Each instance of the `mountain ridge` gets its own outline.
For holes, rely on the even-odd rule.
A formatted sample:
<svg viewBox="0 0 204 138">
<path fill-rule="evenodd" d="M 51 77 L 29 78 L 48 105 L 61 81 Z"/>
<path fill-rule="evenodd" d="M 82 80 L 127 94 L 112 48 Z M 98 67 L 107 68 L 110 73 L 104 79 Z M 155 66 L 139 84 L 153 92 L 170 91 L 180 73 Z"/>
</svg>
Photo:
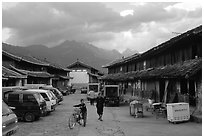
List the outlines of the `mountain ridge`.
<svg viewBox="0 0 204 138">
<path fill-rule="evenodd" d="M 67 40 L 57 45 L 52 47 L 48 47 L 44 45 L 38 45 L 35 44 L 24 47 L 16 46 L 9 44 L 8 45 L 3 43 L 2 47 L 3 51 L 4 49 L 14 53 L 16 52 L 22 55 L 28 55 L 42 59 L 45 59 L 53 63 L 56 63 L 66 68 L 69 65 L 76 61 L 77 59 L 83 62 L 88 65 L 93 67 L 101 71 L 106 73 L 107 71 L 106 69 L 102 68 L 102 66 L 111 62 L 114 60 L 122 58 L 123 56 L 121 53 L 116 50 L 108 50 L 100 48 L 97 47 L 91 44 L 84 42 L 80 42 Z"/>
</svg>

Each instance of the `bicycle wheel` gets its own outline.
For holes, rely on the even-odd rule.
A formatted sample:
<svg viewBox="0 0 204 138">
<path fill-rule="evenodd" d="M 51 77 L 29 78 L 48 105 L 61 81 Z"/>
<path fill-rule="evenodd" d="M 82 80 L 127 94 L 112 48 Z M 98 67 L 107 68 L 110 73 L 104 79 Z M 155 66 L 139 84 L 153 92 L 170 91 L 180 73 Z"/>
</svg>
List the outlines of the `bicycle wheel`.
<svg viewBox="0 0 204 138">
<path fill-rule="evenodd" d="M 74 128 L 76 124 L 76 120 L 74 115 L 72 115 L 69 117 L 68 124 L 70 129 L 73 129 Z"/>
</svg>

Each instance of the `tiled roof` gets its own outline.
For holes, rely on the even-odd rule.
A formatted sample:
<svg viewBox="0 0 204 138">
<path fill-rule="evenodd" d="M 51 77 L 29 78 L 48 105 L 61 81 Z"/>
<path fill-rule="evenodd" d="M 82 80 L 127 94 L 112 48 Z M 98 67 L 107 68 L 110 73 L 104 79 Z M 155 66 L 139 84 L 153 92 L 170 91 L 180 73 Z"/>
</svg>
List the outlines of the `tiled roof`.
<svg viewBox="0 0 204 138">
<path fill-rule="evenodd" d="M 16 54 L 9 52 L 8 52 L 4 50 L 2 50 L 2 55 L 4 55 L 9 56 L 9 57 L 14 59 L 15 60 L 20 61 L 24 61 L 30 63 L 44 66 L 48 66 L 50 64 L 41 61 L 33 57 L 29 56 L 27 56 L 19 55 L 15 53 Z"/>
<path fill-rule="evenodd" d="M 120 59 L 117 59 L 113 61 L 112 62 L 102 66 L 104 68 L 114 65 L 116 65 L 127 62 L 132 59 L 135 58 L 139 57 L 140 55 L 141 54 L 137 53 L 135 54 L 134 54 L 130 56 L 124 58 L 124 57 Z"/>
<path fill-rule="evenodd" d="M 114 61 L 103 66 L 101 67 L 107 68 L 109 67 L 118 65 L 123 64 L 127 62 L 131 61 L 135 59 L 139 59 L 151 54 L 155 55 L 156 52 L 163 52 L 161 51 L 167 48 L 174 46 L 172 45 L 174 44 L 181 40 L 189 37 L 193 35 L 197 35 L 202 34 L 202 25 L 201 25 L 197 27 L 184 33 L 169 40 L 159 45 L 154 47 L 147 51 L 141 54 L 137 54 L 130 56 L 129 57 L 117 60 Z"/>
<path fill-rule="evenodd" d="M 13 54 L 11 54 L 11 53 L 4 50 L 2 50 L 2 55 L 4 55 L 18 61 L 21 61 L 22 58 Z"/>
<path fill-rule="evenodd" d="M 9 52 L 11 51 L 2 50 L 2 54 L 6 56 L 8 56 L 13 59 L 18 61 L 22 61 L 27 62 L 33 64 L 41 65 L 44 66 L 48 66 L 59 70 L 68 71 L 72 71 L 66 68 L 60 67 L 62 66 L 55 64 L 57 63 L 51 63 L 51 62 L 36 58 L 37 57 L 30 56 L 26 56 L 21 54 L 15 53 Z"/>
<path fill-rule="evenodd" d="M 54 76 L 55 75 L 52 75 L 46 72 L 40 71 L 30 71 L 26 70 L 18 69 L 12 66 L 11 67 L 12 69 L 22 74 L 24 74 L 28 76 L 42 78 L 50 78 Z"/>
<path fill-rule="evenodd" d="M 74 79 L 72 78 L 74 77 L 66 76 L 59 75 L 60 78 L 68 80 L 70 79 Z"/>
<path fill-rule="evenodd" d="M 88 72 L 88 74 L 95 77 L 99 77 L 99 75 Z"/>
<path fill-rule="evenodd" d="M 195 59 L 182 62 L 183 63 L 178 63 L 173 65 L 169 65 L 161 67 L 156 68 L 152 68 L 145 70 L 131 72 L 125 73 L 120 73 L 104 75 L 104 76 L 100 78 L 103 80 L 122 81 L 138 79 L 162 78 L 188 78 L 194 75 L 200 71 L 202 70 L 202 60 L 200 57 L 199 59 Z"/>
<path fill-rule="evenodd" d="M 5 78 L 27 78 L 26 75 L 23 75 L 14 71 L 7 68 L 3 66 L 2 67 L 2 77 Z"/>
<path fill-rule="evenodd" d="M 77 61 L 67 66 L 68 69 L 70 69 L 75 66 L 78 65 L 84 66 L 86 68 L 93 69 L 97 71 L 99 71 L 99 70 L 84 63 L 78 60 Z"/>
<path fill-rule="evenodd" d="M 55 63 L 51 63 L 50 61 L 44 60 L 43 60 L 45 63 L 49 64 L 49 67 L 54 68 L 56 69 L 65 71 L 70 72 L 71 70 L 67 68 L 62 67 L 62 66 Z M 40 60 L 40 59 L 39 58 L 39 60 Z"/>
</svg>

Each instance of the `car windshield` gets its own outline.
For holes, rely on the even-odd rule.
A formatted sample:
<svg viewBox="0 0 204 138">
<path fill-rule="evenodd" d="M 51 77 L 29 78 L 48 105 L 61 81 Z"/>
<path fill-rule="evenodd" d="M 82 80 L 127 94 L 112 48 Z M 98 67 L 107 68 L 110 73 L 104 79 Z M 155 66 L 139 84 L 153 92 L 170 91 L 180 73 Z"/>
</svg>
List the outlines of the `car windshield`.
<svg viewBox="0 0 204 138">
<path fill-rule="evenodd" d="M 47 94 L 45 93 L 40 93 L 42 96 L 46 101 L 50 101 L 50 100 Z"/>
<path fill-rule="evenodd" d="M 111 97 L 118 96 L 118 88 L 116 87 L 107 87 L 106 90 L 106 96 Z"/>
<path fill-rule="evenodd" d="M 8 115 L 13 113 L 13 112 L 3 101 L 2 103 L 2 116 Z"/>
<path fill-rule="evenodd" d="M 60 91 L 57 89 L 52 89 L 55 91 L 60 95 L 62 95 Z"/>
<path fill-rule="evenodd" d="M 52 94 L 52 99 L 56 99 L 56 97 L 53 92 L 50 92 L 51 96 Z"/>
<path fill-rule="evenodd" d="M 52 92 L 50 90 L 48 93 L 49 97 L 53 100 L 55 99 Z"/>
<path fill-rule="evenodd" d="M 89 91 L 91 91 L 91 90 L 95 92 L 99 91 L 98 90 L 98 85 L 89 85 Z"/>
<path fill-rule="evenodd" d="M 55 97 L 54 96 L 53 92 L 49 91 L 48 93 L 51 98 Z"/>
<path fill-rule="evenodd" d="M 38 102 L 43 102 L 44 98 L 40 95 L 42 94 L 37 93 L 35 94 L 34 95 Z"/>
</svg>

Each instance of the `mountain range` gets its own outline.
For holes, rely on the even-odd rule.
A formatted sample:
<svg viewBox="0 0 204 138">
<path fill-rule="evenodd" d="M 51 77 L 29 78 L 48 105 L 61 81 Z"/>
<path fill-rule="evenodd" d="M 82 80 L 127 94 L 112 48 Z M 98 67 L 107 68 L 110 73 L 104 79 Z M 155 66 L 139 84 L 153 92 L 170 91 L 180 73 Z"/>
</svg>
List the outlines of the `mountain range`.
<svg viewBox="0 0 204 138">
<path fill-rule="evenodd" d="M 116 50 L 107 50 L 100 48 L 88 43 L 73 41 L 71 41 L 67 40 L 62 43 L 53 47 L 49 48 L 47 46 L 41 45 L 32 45 L 24 47 L 20 46 L 16 46 L 4 43 L 2 43 L 2 49 L 8 51 L 9 52 L 15 53 L 19 55 L 32 56 L 41 59 L 49 61 L 53 63 L 56 63 L 62 66 L 62 67 L 66 67 L 74 62 L 78 59 L 78 60 L 103 72 L 107 72 L 107 70 L 101 67 L 104 65 L 113 61 L 114 60 L 134 54 L 135 52 L 130 50 L 130 49 L 125 50 L 122 54 Z"/>
</svg>

